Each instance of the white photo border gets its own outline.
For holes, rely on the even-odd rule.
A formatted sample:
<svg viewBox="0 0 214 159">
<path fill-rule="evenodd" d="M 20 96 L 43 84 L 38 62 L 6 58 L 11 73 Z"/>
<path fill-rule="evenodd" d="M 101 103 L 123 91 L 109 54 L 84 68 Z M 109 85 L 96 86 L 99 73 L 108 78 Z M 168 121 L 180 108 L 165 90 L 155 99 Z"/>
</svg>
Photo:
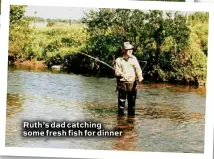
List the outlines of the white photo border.
<svg viewBox="0 0 214 159">
<path fill-rule="evenodd" d="M 79 0 L 75 2 L 68 0 L 2 0 L 2 8 L 0 46 L 1 53 L 0 64 L 1 72 L 2 74 L 0 82 L 0 128 L 0 155 L 11 156 L 24 156 L 47 157 L 57 157 L 90 158 L 121 158 L 125 157 L 134 158 L 160 158 L 169 159 L 174 158 L 181 159 L 179 158 L 190 159 L 204 159 L 202 158 L 211 159 L 213 156 L 213 122 L 214 120 L 212 100 L 212 91 L 214 87 L 214 76 L 212 76 L 211 72 L 214 68 L 214 12 L 212 8 L 214 8 L 214 4 L 209 3 L 192 3 L 175 2 L 173 3 L 169 2 L 137 1 L 119 1 L 85 0 Z M 209 22 L 208 45 L 208 63 L 206 103 L 205 131 L 204 150 L 204 154 L 184 153 L 151 152 L 134 152 L 128 151 L 86 150 L 71 149 L 41 148 L 33 148 L 11 147 L 5 147 L 6 107 L 7 82 L 8 62 L 8 48 L 9 26 L 9 9 L 10 5 L 24 5 L 47 6 L 81 7 L 98 8 L 119 8 L 134 9 L 157 10 L 166 10 L 189 11 L 194 11 L 209 12 Z"/>
</svg>

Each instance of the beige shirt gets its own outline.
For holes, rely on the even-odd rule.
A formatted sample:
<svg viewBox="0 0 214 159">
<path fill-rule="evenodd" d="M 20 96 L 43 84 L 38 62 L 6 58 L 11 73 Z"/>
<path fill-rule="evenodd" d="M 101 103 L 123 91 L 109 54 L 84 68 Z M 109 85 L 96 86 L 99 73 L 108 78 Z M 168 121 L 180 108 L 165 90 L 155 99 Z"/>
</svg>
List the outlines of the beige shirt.
<svg viewBox="0 0 214 159">
<path fill-rule="evenodd" d="M 142 71 L 140 67 L 139 63 L 136 57 L 132 55 L 128 60 L 124 59 L 126 58 L 120 57 L 116 59 L 115 70 L 115 74 L 117 77 L 121 77 L 120 80 L 120 81 L 133 82 L 136 80 L 141 80 L 143 79 L 142 75 Z"/>
</svg>

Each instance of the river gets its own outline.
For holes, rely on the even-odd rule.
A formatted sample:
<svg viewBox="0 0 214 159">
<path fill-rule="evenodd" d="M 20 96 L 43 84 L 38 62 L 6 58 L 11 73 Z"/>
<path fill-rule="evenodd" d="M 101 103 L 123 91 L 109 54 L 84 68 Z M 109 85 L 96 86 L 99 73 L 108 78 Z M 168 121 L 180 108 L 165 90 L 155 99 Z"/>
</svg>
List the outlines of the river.
<svg viewBox="0 0 214 159">
<path fill-rule="evenodd" d="M 206 87 L 201 87 L 197 88 L 188 86 L 178 86 L 166 84 L 145 84 L 139 85 L 136 107 L 136 116 L 134 121 L 126 117 L 123 119 L 117 119 L 117 94 L 115 90 L 116 83 L 115 79 L 88 77 L 80 75 L 45 71 L 30 70 L 9 68 L 8 73 L 7 111 L 6 128 L 6 146 L 11 147 L 57 148 L 83 149 L 96 150 L 118 150 L 139 151 L 162 152 L 175 152 L 200 153 L 204 153 L 204 133 L 205 111 Z M 122 129 L 124 133 L 123 137 L 115 138 L 71 138 L 37 138 L 21 137 L 21 131 L 22 129 L 21 124 L 22 120 L 44 120 L 89 121 L 91 120 L 101 122 L 107 127 L 111 129 L 116 127 Z"/>
</svg>

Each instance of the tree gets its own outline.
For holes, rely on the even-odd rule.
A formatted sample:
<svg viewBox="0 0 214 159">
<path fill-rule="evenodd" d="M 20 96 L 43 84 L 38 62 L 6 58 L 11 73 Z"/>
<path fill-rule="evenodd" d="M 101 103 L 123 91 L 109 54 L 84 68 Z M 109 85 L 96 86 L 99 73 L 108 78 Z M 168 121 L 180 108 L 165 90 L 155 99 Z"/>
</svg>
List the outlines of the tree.
<svg viewBox="0 0 214 159">
<path fill-rule="evenodd" d="M 10 9 L 10 24 L 9 43 L 9 52 L 13 54 L 16 58 L 23 58 L 27 56 L 30 52 L 29 48 L 31 40 L 29 39 L 31 38 L 29 24 L 29 19 L 24 16 L 26 6 L 20 5 L 12 5 Z"/>
<path fill-rule="evenodd" d="M 17 24 L 24 24 L 26 23 L 25 19 L 26 21 L 24 14 L 25 14 L 25 10 L 26 6 L 20 5 L 12 5 L 10 8 L 10 25 Z"/>
<path fill-rule="evenodd" d="M 205 12 L 206 13 L 200 12 L 195 12 L 197 13 L 190 14 L 188 17 L 188 25 L 189 25 L 191 30 L 195 37 L 198 43 L 206 56 L 207 56 L 208 46 L 208 31 L 209 17 L 209 13 Z"/>
<path fill-rule="evenodd" d="M 108 59 L 102 57 L 108 57 L 109 54 L 112 55 L 117 53 L 119 49 L 109 49 L 115 47 L 120 47 L 123 41 L 128 40 L 135 46 L 135 55 L 139 57 L 142 60 L 146 60 L 148 63 L 146 70 L 148 78 L 152 75 L 153 80 L 157 80 L 159 72 L 166 74 L 172 72 L 176 74 L 182 72 L 187 64 L 188 59 L 187 53 L 187 49 L 189 44 L 189 40 L 190 30 L 187 24 L 187 20 L 185 15 L 179 12 L 171 13 L 173 12 L 166 12 L 154 10 L 148 12 L 144 12 L 140 10 L 116 9 L 101 9 L 97 12 L 91 11 L 83 20 L 84 24 L 86 24 L 86 28 L 88 33 L 90 37 L 86 46 L 88 52 L 93 54 L 107 61 Z"/>
<path fill-rule="evenodd" d="M 165 33 L 166 32 L 164 26 L 165 21 L 163 17 L 163 11 L 159 11 L 153 10 L 155 11 L 150 11 L 147 15 L 147 17 L 148 23 L 146 23 L 146 27 L 147 31 L 145 35 L 148 36 L 149 39 L 151 39 L 150 42 L 154 43 L 155 52 L 154 55 L 152 55 L 154 58 L 153 68 L 155 69 L 159 68 L 160 63 L 161 45 L 162 45 L 164 41 L 166 36 Z"/>
</svg>

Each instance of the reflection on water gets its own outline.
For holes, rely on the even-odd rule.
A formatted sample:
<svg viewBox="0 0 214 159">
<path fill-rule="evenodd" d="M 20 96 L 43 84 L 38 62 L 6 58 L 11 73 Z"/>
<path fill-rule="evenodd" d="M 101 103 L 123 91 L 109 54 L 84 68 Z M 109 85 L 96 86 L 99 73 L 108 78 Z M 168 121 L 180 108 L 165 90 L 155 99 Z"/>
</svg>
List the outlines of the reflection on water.
<svg viewBox="0 0 214 159">
<path fill-rule="evenodd" d="M 21 98 L 19 94 L 12 94 L 8 93 L 7 96 L 7 109 L 6 114 L 7 112 L 7 117 L 8 117 L 14 114 L 22 111 L 22 102 L 21 104 L 22 100 L 22 96 Z"/>
<path fill-rule="evenodd" d="M 157 88 L 164 88 L 164 89 L 166 88 L 171 91 L 173 92 L 188 93 L 194 93 L 202 96 L 206 96 L 206 87 L 202 86 L 188 86 L 178 85 L 174 86 L 176 85 L 164 84 L 149 84 L 145 85 L 141 85 L 137 87 L 146 89 Z"/>
<path fill-rule="evenodd" d="M 142 114 L 141 115 L 150 119 L 166 118 L 167 119 L 178 122 L 185 122 L 195 120 L 201 120 L 203 115 L 200 113 L 189 113 L 182 110 L 183 109 L 172 105 L 159 105 L 157 106 L 153 105 L 149 105 L 151 106 L 147 106 L 141 109 L 139 109 L 138 114 Z"/>
<path fill-rule="evenodd" d="M 116 82 L 114 79 L 87 77 L 79 75 L 59 73 L 55 73 L 48 71 L 41 72 L 37 71 L 14 69 L 9 69 L 8 76 L 7 114 L 6 135 L 6 146 L 52 148 L 92 149 L 109 150 L 147 151 L 172 152 L 182 152 L 203 153 L 204 143 L 204 129 L 206 89 L 203 86 L 198 88 L 186 86 L 176 86 L 164 84 L 144 84 L 138 86 L 138 94 L 136 108 L 136 117 L 133 119 L 125 117 L 121 118 L 117 118 L 117 94 L 115 91 Z M 59 138 L 55 139 L 33 138 L 22 138 L 20 134 L 21 132 L 21 121 L 24 120 L 68 120 L 72 121 L 79 120 L 92 120 L 102 122 L 106 128 L 120 130 L 124 132 L 123 137 L 113 138 Z"/>
<path fill-rule="evenodd" d="M 126 119 L 122 117 L 118 117 L 117 120 L 117 124 L 115 128 L 115 130 L 119 131 L 123 131 L 123 135 L 117 139 L 116 139 L 114 144 L 113 145 L 113 149 L 116 150 L 135 151 L 139 150 L 137 144 L 138 135 L 137 131 L 135 127 L 135 119 L 133 118 L 128 118 Z"/>
</svg>

